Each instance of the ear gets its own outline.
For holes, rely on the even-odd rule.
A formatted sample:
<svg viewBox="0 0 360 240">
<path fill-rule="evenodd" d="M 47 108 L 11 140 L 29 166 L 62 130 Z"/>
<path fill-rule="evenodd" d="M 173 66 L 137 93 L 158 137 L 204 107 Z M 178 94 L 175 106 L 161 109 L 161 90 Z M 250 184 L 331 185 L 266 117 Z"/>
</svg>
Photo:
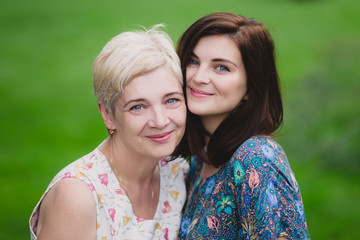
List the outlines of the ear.
<svg viewBox="0 0 360 240">
<path fill-rule="evenodd" d="M 110 129 L 114 130 L 116 129 L 113 118 L 112 114 L 109 111 L 105 106 L 98 102 L 98 107 L 101 114 L 104 122 L 107 128 Z"/>
</svg>

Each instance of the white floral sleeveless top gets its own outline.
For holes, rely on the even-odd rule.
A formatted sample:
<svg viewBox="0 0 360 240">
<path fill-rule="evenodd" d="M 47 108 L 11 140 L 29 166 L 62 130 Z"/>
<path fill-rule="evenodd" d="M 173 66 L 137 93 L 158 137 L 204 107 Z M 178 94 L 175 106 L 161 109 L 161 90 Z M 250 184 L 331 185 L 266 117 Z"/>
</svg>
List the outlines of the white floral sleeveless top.
<svg viewBox="0 0 360 240">
<path fill-rule="evenodd" d="M 186 198 L 185 179 L 188 169 L 187 163 L 182 159 L 178 159 L 168 162 L 164 159 L 159 162 L 160 172 L 160 192 L 158 206 L 154 218 L 150 220 L 136 217 L 133 212 L 131 203 L 121 187 L 116 177 L 112 171 L 104 155 L 97 148 L 94 151 L 70 164 L 58 173 L 52 181 L 36 206 L 30 218 L 30 231 L 32 240 L 38 239 L 35 234 L 37 226 L 39 206 L 44 196 L 56 183 L 65 178 L 77 178 L 87 183 L 93 194 L 96 203 L 97 217 L 97 240 L 134 239 L 138 240 L 145 239 L 177 239 L 181 218 L 181 212 Z"/>
</svg>

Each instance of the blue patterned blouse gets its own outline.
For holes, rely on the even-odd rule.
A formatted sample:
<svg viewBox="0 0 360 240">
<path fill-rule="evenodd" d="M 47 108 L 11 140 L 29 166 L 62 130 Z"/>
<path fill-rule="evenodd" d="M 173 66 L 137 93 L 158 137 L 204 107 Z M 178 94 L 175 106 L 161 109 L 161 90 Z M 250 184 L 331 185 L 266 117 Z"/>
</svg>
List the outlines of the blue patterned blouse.
<svg viewBox="0 0 360 240">
<path fill-rule="evenodd" d="M 188 178 L 189 191 L 179 234 L 179 239 L 275 239 L 281 236 L 291 239 L 310 239 L 307 228 L 300 190 L 283 149 L 271 137 L 252 137 L 246 141 L 239 147 L 230 160 L 211 177 L 199 178 L 202 164 L 194 158 L 191 161 L 191 168 Z"/>
</svg>

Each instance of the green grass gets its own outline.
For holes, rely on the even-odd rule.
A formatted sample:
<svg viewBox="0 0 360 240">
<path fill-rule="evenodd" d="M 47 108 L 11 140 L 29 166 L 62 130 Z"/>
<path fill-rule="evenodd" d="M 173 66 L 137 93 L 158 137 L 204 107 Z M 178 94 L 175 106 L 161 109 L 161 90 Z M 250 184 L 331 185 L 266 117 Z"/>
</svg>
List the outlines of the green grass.
<svg viewBox="0 0 360 240">
<path fill-rule="evenodd" d="M 275 40 L 278 64 L 282 84 L 285 106 L 285 121 L 279 141 L 285 150 L 301 188 L 310 235 L 314 239 L 354 239 L 360 237 L 360 204 L 360 184 L 358 177 L 360 170 L 360 123 L 359 92 L 360 33 L 358 26 L 360 19 L 360 4 L 354 0 L 272 0 L 237 0 L 177 1 L 173 3 L 164 0 L 146 1 L 113 0 L 109 1 L 51 1 L 37 0 L 31 1 L 20 0 L 3 2 L 0 11 L 0 93 L 2 106 L 0 152 L 0 191 L 2 210 L 0 217 L 0 239 L 29 239 L 28 220 L 33 208 L 53 176 L 64 166 L 92 150 L 107 136 L 92 91 L 91 66 L 94 59 L 106 42 L 112 37 L 123 31 L 133 29 L 140 25 L 149 26 L 159 23 L 166 23 L 168 31 L 175 43 L 181 34 L 190 24 L 203 15 L 217 11 L 232 11 L 266 22 Z"/>
</svg>

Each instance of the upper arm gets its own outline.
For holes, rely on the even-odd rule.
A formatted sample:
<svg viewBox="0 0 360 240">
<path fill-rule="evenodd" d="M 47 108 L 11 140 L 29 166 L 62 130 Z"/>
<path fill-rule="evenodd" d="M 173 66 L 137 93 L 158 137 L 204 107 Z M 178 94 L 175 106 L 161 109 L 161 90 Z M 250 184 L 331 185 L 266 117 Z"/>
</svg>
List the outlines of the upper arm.
<svg viewBox="0 0 360 240">
<path fill-rule="evenodd" d="M 39 220 L 37 232 L 37 240 L 48 239 L 55 239 L 59 240 L 64 239 L 68 240 L 73 239 L 96 239 L 96 205 L 90 189 L 86 183 L 77 179 L 70 178 L 62 180 L 53 186 L 53 187 L 45 196 L 40 206 L 39 213 Z"/>
</svg>

